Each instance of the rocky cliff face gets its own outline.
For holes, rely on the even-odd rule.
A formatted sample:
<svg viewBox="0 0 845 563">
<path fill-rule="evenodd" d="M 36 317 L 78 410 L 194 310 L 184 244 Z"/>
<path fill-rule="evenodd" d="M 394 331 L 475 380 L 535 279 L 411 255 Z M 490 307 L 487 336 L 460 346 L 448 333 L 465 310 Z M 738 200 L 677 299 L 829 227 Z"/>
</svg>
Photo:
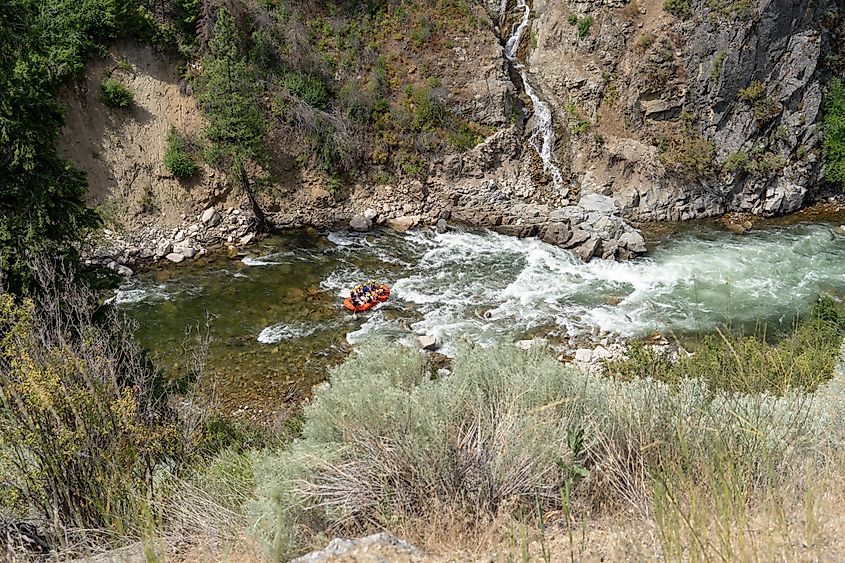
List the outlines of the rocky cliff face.
<svg viewBox="0 0 845 563">
<path fill-rule="evenodd" d="M 536 84 L 556 111 L 560 142 L 556 148 L 560 159 L 571 163 L 571 184 L 578 190 L 613 195 L 624 207 L 627 217 L 645 220 L 678 220 L 737 211 L 766 215 L 792 213 L 816 194 L 820 185 L 820 153 L 818 123 L 825 73 L 821 60 L 830 47 L 824 21 L 838 10 L 833 2 L 808 0 L 692 0 L 688 17 L 682 19 L 664 11 L 663 0 L 609 0 L 550 2 L 536 0 L 529 63 Z"/>
</svg>

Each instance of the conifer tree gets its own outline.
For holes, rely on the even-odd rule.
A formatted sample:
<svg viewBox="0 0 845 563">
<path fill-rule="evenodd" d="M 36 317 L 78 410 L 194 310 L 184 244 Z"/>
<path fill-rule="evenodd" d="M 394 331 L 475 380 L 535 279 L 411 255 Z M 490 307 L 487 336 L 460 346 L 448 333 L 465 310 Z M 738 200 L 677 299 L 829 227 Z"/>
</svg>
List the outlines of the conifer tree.
<svg viewBox="0 0 845 563">
<path fill-rule="evenodd" d="M 210 53 L 204 60 L 204 72 L 199 83 L 199 100 L 206 114 L 207 122 L 204 132 L 210 143 L 208 156 L 212 162 L 218 162 L 226 166 L 233 181 L 240 185 L 249 199 L 259 232 L 267 232 L 271 227 L 256 199 L 254 187 L 248 168 L 250 163 L 260 163 L 266 159 L 263 143 L 266 135 L 267 127 L 260 105 L 261 88 L 257 82 L 254 70 L 240 50 L 238 32 L 234 18 L 225 8 L 220 8 L 214 27 L 214 34 L 209 44 Z"/>
</svg>

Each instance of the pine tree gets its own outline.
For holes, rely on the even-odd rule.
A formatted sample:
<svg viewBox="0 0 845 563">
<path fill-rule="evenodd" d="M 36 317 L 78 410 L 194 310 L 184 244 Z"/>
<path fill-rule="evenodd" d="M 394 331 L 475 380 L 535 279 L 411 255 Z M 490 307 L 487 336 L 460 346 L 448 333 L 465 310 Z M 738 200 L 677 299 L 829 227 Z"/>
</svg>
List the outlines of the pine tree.
<svg viewBox="0 0 845 563">
<path fill-rule="evenodd" d="M 218 162 L 228 167 L 231 178 L 240 185 L 249 199 L 257 224 L 257 229 L 262 232 L 269 232 L 270 226 L 255 197 L 254 186 L 247 168 L 250 162 L 259 163 L 266 159 L 264 144 L 267 127 L 260 105 L 261 87 L 257 84 L 254 70 L 240 50 L 238 33 L 233 16 L 224 8 L 220 8 L 214 27 L 214 34 L 209 44 L 210 53 L 204 60 L 204 72 L 199 83 L 199 100 L 206 114 L 207 124 L 204 131 L 206 138 L 210 141 L 209 156 L 212 162 Z"/>
</svg>

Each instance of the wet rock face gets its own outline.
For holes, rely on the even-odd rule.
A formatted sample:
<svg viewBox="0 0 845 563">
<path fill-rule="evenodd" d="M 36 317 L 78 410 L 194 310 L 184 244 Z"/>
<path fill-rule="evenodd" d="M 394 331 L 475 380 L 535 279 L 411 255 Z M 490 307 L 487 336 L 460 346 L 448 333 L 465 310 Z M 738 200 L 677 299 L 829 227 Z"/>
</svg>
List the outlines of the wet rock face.
<svg viewBox="0 0 845 563">
<path fill-rule="evenodd" d="M 569 130 L 568 143 L 557 144 L 558 160 L 571 163 L 573 182 L 581 193 L 612 195 L 621 203 L 626 217 L 639 220 L 684 220 L 734 211 L 768 215 L 792 213 L 821 195 L 820 136 L 818 126 L 826 76 L 825 58 L 834 48 L 826 23 L 843 9 L 833 0 L 752 0 L 748 3 L 691 1 L 692 16 L 684 20 L 667 13 L 659 1 L 622 2 L 614 0 L 535 0 L 532 33 L 536 44 L 527 59 L 536 87 L 554 109 L 558 129 Z M 592 26 L 582 38 L 568 19 L 592 17 Z M 576 123 L 589 124 L 588 133 L 575 132 Z"/>
</svg>

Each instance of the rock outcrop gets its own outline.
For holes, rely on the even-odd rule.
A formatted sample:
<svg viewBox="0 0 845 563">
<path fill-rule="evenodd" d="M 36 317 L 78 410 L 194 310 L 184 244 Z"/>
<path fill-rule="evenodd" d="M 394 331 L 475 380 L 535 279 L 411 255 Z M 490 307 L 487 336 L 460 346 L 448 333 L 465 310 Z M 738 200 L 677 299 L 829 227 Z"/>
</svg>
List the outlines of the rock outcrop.
<svg viewBox="0 0 845 563">
<path fill-rule="evenodd" d="M 684 20 L 666 12 L 663 1 L 571 0 L 557 3 L 536 0 L 533 7 L 537 15 L 532 27 L 536 44 L 528 59 L 533 81 L 554 109 L 559 128 L 568 135 L 557 147 L 558 159 L 572 163 L 572 183 L 583 193 L 594 192 L 614 196 L 623 206 L 625 216 L 638 220 L 684 220 L 736 211 L 768 216 L 793 212 L 821 194 L 820 138 L 817 124 L 826 74 L 823 57 L 831 50 L 828 22 L 840 11 L 832 0 L 751 0 L 747 2 L 690 1 L 690 16 Z M 591 18 L 592 24 L 582 38 L 569 20 Z"/>
</svg>

